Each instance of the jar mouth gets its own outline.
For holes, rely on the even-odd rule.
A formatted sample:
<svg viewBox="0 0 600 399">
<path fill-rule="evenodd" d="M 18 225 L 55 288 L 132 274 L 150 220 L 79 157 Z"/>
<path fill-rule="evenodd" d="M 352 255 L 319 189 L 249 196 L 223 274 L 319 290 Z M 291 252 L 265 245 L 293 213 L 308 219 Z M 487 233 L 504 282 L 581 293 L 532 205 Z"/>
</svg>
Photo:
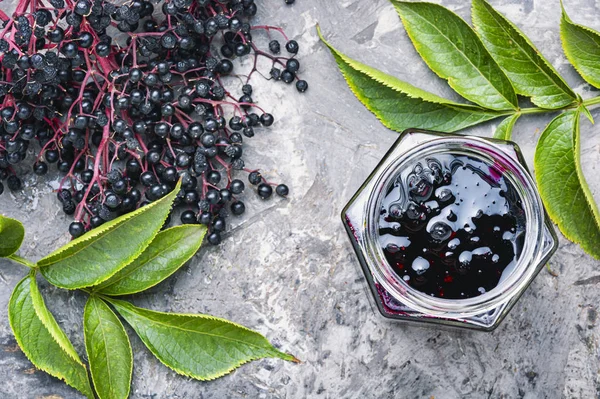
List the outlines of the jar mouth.
<svg viewBox="0 0 600 399">
<path fill-rule="evenodd" d="M 379 283 L 394 297 L 414 309 L 427 314 L 453 318 L 458 318 L 483 314 L 508 301 L 522 289 L 536 272 L 537 256 L 542 253 L 544 217 L 543 207 L 533 180 L 525 168 L 516 160 L 492 143 L 475 137 L 456 137 L 438 138 L 418 145 L 399 157 L 384 169 L 378 177 L 367 202 L 366 216 L 366 249 L 375 266 L 372 271 Z M 388 189 L 400 173 L 410 165 L 427 157 L 446 154 L 460 154 L 480 160 L 500 171 L 504 179 L 512 185 L 520 198 L 525 217 L 525 239 L 520 252 L 516 257 L 516 263 L 500 280 L 494 288 L 480 295 L 462 299 L 448 299 L 431 296 L 411 286 L 399 277 L 387 260 L 379 243 L 379 221 L 381 205 Z"/>
</svg>

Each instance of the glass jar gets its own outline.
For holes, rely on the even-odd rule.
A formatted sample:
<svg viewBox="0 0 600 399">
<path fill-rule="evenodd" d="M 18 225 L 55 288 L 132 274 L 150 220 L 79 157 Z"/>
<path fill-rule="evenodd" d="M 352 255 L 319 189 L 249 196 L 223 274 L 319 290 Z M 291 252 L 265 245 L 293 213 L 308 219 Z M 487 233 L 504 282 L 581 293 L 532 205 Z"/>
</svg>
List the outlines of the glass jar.
<svg viewBox="0 0 600 399">
<path fill-rule="evenodd" d="M 389 318 L 442 324 L 490 331 L 498 325 L 557 248 L 557 238 L 545 212 L 534 182 L 528 171 L 518 146 L 508 141 L 410 129 L 404 131 L 373 172 L 343 210 L 342 218 L 372 292 L 377 307 L 383 316 Z M 504 269 L 496 286 L 476 296 L 450 299 L 425 293 L 408 284 L 390 264 L 384 255 L 379 231 L 381 222 L 382 204 L 386 196 L 398 185 L 398 181 L 406 181 L 407 171 L 426 160 L 449 157 L 472 160 L 497 172 L 518 198 L 519 211 L 523 219 L 523 237 L 515 252 L 514 260 Z M 472 188 L 462 193 L 464 201 L 469 201 L 471 196 L 478 196 L 482 193 Z M 405 195 L 406 187 L 398 189 L 401 196 Z"/>
</svg>

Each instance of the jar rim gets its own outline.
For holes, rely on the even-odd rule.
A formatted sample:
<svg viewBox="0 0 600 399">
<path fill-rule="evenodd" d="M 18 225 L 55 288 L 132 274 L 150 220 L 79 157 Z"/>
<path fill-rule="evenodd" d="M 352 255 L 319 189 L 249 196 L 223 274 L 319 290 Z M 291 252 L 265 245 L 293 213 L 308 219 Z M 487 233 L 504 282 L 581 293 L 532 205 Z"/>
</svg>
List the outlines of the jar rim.
<svg viewBox="0 0 600 399">
<path fill-rule="evenodd" d="M 387 166 L 379 175 L 368 198 L 366 212 L 366 248 L 374 264 L 373 272 L 379 283 L 394 297 L 414 309 L 424 313 L 446 317 L 459 318 L 483 314 L 508 301 L 522 289 L 536 272 L 535 261 L 542 252 L 543 240 L 544 210 L 533 180 L 524 166 L 503 150 L 491 142 L 477 137 L 463 136 L 437 138 L 420 144 L 402 154 Z M 525 241 L 521 252 L 512 271 L 500 281 L 497 286 L 485 293 L 475 297 L 460 299 L 447 299 L 430 296 L 410 286 L 398 276 L 386 259 L 378 239 L 379 210 L 388 186 L 406 166 L 419 159 L 438 153 L 451 153 L 472 156 L 490 165 L 497 165 L 502 171 L 503 177 L 508 179 L 519 193 L 525 213 Z"/>
</svg>

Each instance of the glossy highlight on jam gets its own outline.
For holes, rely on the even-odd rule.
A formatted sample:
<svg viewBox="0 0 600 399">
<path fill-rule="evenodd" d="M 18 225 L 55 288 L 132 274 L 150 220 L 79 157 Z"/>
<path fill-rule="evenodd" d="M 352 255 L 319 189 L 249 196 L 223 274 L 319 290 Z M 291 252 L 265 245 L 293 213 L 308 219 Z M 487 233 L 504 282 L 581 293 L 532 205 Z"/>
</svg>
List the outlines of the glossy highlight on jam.
<svg viewBox="0 0 600 399">
<path fill-rule="evenodd" d="M 465 299 L 480 295 L 491 290 L 514 269 L 525 241 L 525 212 L 518 192 L 498 167 L 480 159 L 459 153 L 444 153 L 421 159 L 403 167 L 388 188 L 382 201 L 378 227 L 379 241 L 386 259 L 398 276 L 412 288 L 435 297 L 449 299 Z"/>
</svg>

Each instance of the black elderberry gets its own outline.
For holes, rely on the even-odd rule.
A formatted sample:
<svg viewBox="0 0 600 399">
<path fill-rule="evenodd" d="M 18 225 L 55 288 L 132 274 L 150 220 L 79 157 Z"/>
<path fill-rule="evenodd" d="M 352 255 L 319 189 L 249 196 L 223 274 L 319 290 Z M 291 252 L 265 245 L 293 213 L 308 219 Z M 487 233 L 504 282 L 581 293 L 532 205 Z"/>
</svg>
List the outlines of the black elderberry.
<svg viewBox="0 0 600 399">
<path fill-rule="evenodd" d="M 226 75 L 230 74 L 233 70 L 234 67 L 232 62 L 226 59 L 224 59 L 220 61 L 220 62 L 217 69 L 221 74 Z"/>
<path fill-rule="evenodd" d="M 283 184 L 279 184 L 276 188 L 276 190 L 275 190 L 278 195 L 282 197 L 287 197 L 287 196 L 289 193 L 289 189 L 287 185 Z"/>
<path fill-rule="evenodd" d="M 179 153 L 177 156 L 176 161 L 176 165 L 181 168 L 187 168 L 191 163 L 191 156 L 185 153 Z"/>
<path fill-rule="evenodd" d="M 196 216 L 194 212 L 190 210 L 185 210 L 187 211 L 182 212 L 180 219 L 183 224 L 196 224 L 197 220 Z"/>
<path fill-rule="evenodd" d="M 273 188 L 269 185 L 265 183 L 262 183 L 258 185 L 258 195 L 263 199 L 267 199 L 271 197 L 273 192 Z"/>
<path fill-rule="evenodd" d="M 288 84 L 293 82 L 295 75 L 291 72 L 287 70 L 284 70 L 281 74 L 281 79 L 283 82 Z"/>
<path fill-rule="evenodd" d="M 208 242 L 213 245 L 217 245 L 220 244 L 221 240 L 221 236 L 218 232 L 214 232 L 210 234 L 209 234 L 207 238 Z"/>
<path fill-rule="evenodd" d="M 98 56 L 101 57 L 107 57 L 110 53 L 110 45 L 109 45 L 105 43 L 98 43 L 95 47 L 95 51 Z"/>
<path fill-rule="evenodd" d="M 77 222 L 72 222 L 69 227 L 69 231 L 70 235 L 74 238 L 77 238 L 81 236 L 85 233 L 85 228 L 83 224 L 84 223 L 79 222 L 75 221 Z"/>
<path fill-rule="evenodd" d="M 234 50 L 235 55 L 239 57 L 246 55 L 249 51 L 249 46 L 243 43 L 237 43 L 239 44 L 235 45 Z"/>
<path fill-rule="evenodd" d="M 295 73 L 300 69 L 300 65 L 299 61 L 294 58 L 290 58 L 286 63 L 286 69 L 291 72 L 294 73 Z"/>
<path fill-rule="evenodd" d="M 108 195 L 107 195 L 105 199 L 104 203 L 109 209 L 114 210 L 118 208 L 121 204 L 121 200 L 116 194 L 112 193 Z"/>
<path fill-rule="evenodd" d="M 219 191 L 214 189 L 209 189 L 206 194 L 205 198 L 208 203 L 212 205 L 216 205 L 221 199 Z"/>
<path fill-rule="evenodd" d="M 127 193 L 128 187 L 127 181 L 124 179 L 120 179 L 118 180 L 112 184 L 112 188 L 117 195 L 123 195 Z"/>
<path fill-rule="evenodd" d="M 242 90 L 243 94 L 248 95 L 252 95 L 253 91 L 253 89 L 252 85 L 248 84 L 246 84 L 242 86 Z"/>
<path fill-rule="evenodd" d="M 243 140 L 242 136 L 238 133 L 232 133 L 229 138 L 230 142 L 233 144 L 240 144 L 244 141 Z"/>
<path fill-rule="evenodd" d="M 296 87 L 298 91 L 302 93 L 306 91 L 308 88 L 308 83 L 304 80 L 298 80 L 296 83 Z"/>
<path fill-rule="evenodd" d="M 92 228 L 95 228 L 101 226 L 104 222 L 104 220 L 98 216 L 92 216 L 90 219 L 90 224 Z"/>
<path fill-rule="evenodd" d="M 213 230 L 213 231 L 220 232 L 224 231 L 226 227 L 226 223 L 224 218 L 222 217 L 217 217 L 213 222 L 212 226 Z"/>
<path fill-rule="evenodd" d="M 151 186 L 149 190 L 146 191 L 146 198 L 150 201 L 155 201 L 159 199 L 163 196 L 163 190 L 161 186 L 162 185 L 156 184 Z"/>
<path fill-rule="evenodd" d="M 67 215 L 72 215 L 74 214 L 76 209 L 76 205 L 74 201 L 72 200 L 68 200 L 70 201 L 65 201 L 63 204 L 63 212 Z"/>
<path fill-rule="evenodd" d="M 232 203 L 230 208 L 233 215 L 239 216 L 245 212 L 245 205 L 244 203 L 240 201 L 235 201 L 237 202 Z"/>
<path fill-rule="evenodd" d="M 291 40 L 286 43 L 286 49 L 289 53 L 296 54 L 297 54 L 299 50 L 299 46 L 297 42 L 295 40 Z"/>
<path fill-rule="evenodd" d="M 213 185 L 217 185 L 221 180 L 221 174 L 217 171 L 214 170 L 207 173 L 206 178 L 207 182 Z"/>
<path fill-rule="evenodd" d="M 151 187 L 155 185 L 157 182 L 156 178 L 152 172 L 148 171 L 144 172 L 140 175 L 140 181 L 143 185 L 147 187 Z"/>
<path fill-rule="evenodd" d="M 244 191 L 245 187 L 244 182 L 238 179 L 233 179 L 230 185 L 230 191 L 234 194 L 240 194 Z"/>
<path fill-rule="evenodd" d="M 269 42 L 269 50 L 274 54 L 279 54 L 281 50 L 281 47 L 279 41 L 275 40 L 273 40 Z"/>
<path fill-rule="evenodd" d="M 248 176 L 248 181 L 253 185 L 257 185 L 261 183 L 262 181 L 262 175 L 257 171 L 252 171 Z"/>
<path fill-rule="evenodd" d="M 202 212 L 198 217 L 198 222 L 202 224 L 207 225 L 211 223 L 212 219 L 212 215 L 208 212 L 204 211 L 206 212 Z"/>
<path fill-rule="evenodd" d="M 171 166 L 172 167 L 167 167 L 164 171 L 161 176 L 163 181 L 170 183 L 174 183 L 178 181 L 179 176 L 176 168 Z"/>
<path fill-rule="evenodd" d="M 205 130 L 212 133 L 212 132 L 216 132 L 218 128 L 218 124 L 216 120 L 214 119 L 207 119 L 204 126 Z"/>
<path fill-rule="evenodd" d="M 41 161 L 39 161 L 34 164 L 34 173 L 39 176 L 45 175 L 48 171 L 48 166 L 45 162 Z"/>
<path fill-rule="evenodd" d="M 191 191 L 186 191 L 184 198 L 184 202 L 189 205 L 192 205 L 197 203 L 199 199 L 199 197 L 197 191 L 193 190 L 189 190 Z"/>
<path fill-rule="evenodd" d="M 249 95 L 243 95 L 239 100 L 241 108 L 245 109 L 246 110 L 251 108 L 253 101 L 252 97 Z"/>
<path fill-rule="evenodd" d="M 260 118 L 261 123 L 265 126 L 268 127 L 272 125 L 274 121 L 274 117 L 270 114 L 268 113 L 264 113 L 266 114 L 262 114 Z"/>
<path fill-rule="evenodd" d="M 207 148 L 213 147 L 215 145 L 216 141 L 214 134 L 210 133 L 204 133 L 201 137 L 201 142 L 204 147 Z"/>
<path fill-rule="evenodd" d="M 79 0 L 75 5 L 74 12 L 79 15 L 82 16 L 87 16 L 90 14 L 91 10 L 91 3 L 87 0 Z"/>
<path fill-rule="evenodd" d="M 50 41 L 54 43 L 61 43 L 64 37 L 64 31 L 61 27 L 57 27 L 52 30 L 48 32 L 47 36 Z"/>
</svg>

